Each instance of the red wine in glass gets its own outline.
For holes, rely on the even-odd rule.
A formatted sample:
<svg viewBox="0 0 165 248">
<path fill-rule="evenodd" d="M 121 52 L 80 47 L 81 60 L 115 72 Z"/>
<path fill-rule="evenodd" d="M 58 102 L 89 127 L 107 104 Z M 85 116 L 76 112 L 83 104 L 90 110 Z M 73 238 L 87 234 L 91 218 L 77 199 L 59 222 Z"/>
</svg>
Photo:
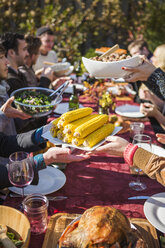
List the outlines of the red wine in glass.
<svg viewBox="0 0 165 248">
<path fill-rule="evenodd" d="M 21 188 L 22 188 L 22 197 L 24 197 L 24 187 L 28 186 L 32 181 L 34 176 L 33 168 L 32 163 L 29 157 L 29 154 L 21 151 L 22 152 L 18 152 L 11 154 L 9 158 L 8 173 L 9 180 L 13 186 L 15 186 Z"/>
</svg>

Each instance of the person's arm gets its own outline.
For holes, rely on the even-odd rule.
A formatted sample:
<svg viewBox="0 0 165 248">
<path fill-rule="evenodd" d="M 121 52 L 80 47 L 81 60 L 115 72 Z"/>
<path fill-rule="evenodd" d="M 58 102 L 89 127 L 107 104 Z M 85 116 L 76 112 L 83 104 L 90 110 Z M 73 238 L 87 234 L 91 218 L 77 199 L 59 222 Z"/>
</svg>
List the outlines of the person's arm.
<svg viewBox="0 0 165 248">
<path fill-rule="evenodd" d="M 165 186 L 165 159 L 164 157 L 160 157 L 149 152 L 141 148 L 138 148 L 135 153 L 133 157 L 133 165 L 138 167 L 144 171 L 150 178 L 155 179 L 161 184 L 164 186 Z"/>
<path fill-rule="evenodd" d="M 140 112 L 144 114 L 144 115 L 149 117 L 153 117 L 157 120 L 161 127 L 165 130 L 165 117 L 157 108 L 154 104 L 146 103 L 144 103 L 140 105 Z"/>
<path fill-rule="evenodd" d="M 160 98 L 163 100 L 165 99 L 165 72 L 164 72 L 159 68 L 155 69 L 157 68 L 151 63 L 143 57 L 142 56 L 143 62 L 144 63 L 139 66 L 135 67 L 125 67 L 121 68 L 125 71 L 131 72 L 130 73 L 130 74 L 124 77 L 126 81 L 131 82 L 135 82 L 139 80 L 143 82 L 150 90 Z"/>
<path fill-rule="evenodd" d="M 8 178 L 8 171 L 6 166 L 0 165 L 0 189 L 1 189 L 12 186 Z"/>
<path fill-rule="evenodd" d="M 147 81 L 149 82 L 156 83 L 157 86 L 159 86 L 160 91 L 162 95 L 164 98 L 165 100 L 165 72 L 163 71 L 159 68 L 157 68 L 150 76 Z"/>
<path fill-rule="evenodd" d="M 129 72 L 130 74 L 125 76 L 124 79 L 129 82 L 143 81 L 147 81 L 148 79 L 156 69 L 156 67 L 151 63 L 143 56 L 141 56 L 141 57 L 143 61 L 144 62 L 140 65 L 135 67 L 123 67 L 122 69 L 125 71 Z"/>
<path fill-rule="evenodd" d="M 12 107 L 11 104 L 12 104 L 14 100 L 14 96 L 10 98 L 1 106 L 0 111 L 4 113 L 4 115 L 5 115 L 9 118 L 19 118 L 24 120 L 27 119 L 31 118 L 31 116 L 21 111 L 16 109 L 17 108 Z"/>
<path fill-rule="evenodd" d="M 133 165 L 136 166 L 144 171 L 147 175 L 153 179 L 155 179 L 164 186 L 165 186 L 165 158 L 163 157 L 159 157 L 137 146 L 130 143 L 126 140 L 122 138 L 115 136 L 110 136 L 106 139 L 109 143 L 99 147 L 94 151 L 91 153 L 107 153 L 111 155 L 115 155 L 117 156 L 124 157 L 125 161 L 131 166 Z"/>
<path fill-rule="evenodd" d="M 40 143 L 36 141 L 36 136 L 35 138 L 36 130 L 31 130 L 33 131 L 28 131 L 30 132 L 20 134 L 7 136 L 7 135 L 1 132 L 0 135 L 0 156 L 7 157 L 12 153 L 18 151 L 22 151 L 31 152 L 38 151 L 42 148 L 38 145 L 40 145 Z"/>
</svg>

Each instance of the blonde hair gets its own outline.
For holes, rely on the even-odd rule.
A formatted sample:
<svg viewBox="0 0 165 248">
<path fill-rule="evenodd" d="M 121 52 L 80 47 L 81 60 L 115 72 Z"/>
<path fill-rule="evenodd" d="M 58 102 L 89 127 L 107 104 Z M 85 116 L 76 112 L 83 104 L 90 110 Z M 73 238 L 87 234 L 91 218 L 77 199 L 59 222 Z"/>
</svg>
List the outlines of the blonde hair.
<svg viewBox="0 0 165 248">
<path fill-rule="evenodd" d="M 157 47 L 156 46 L 157 54 L 157 67 L 160 67 L 164 72 L 165 70 L 165 44 L 163 44 L 161 45 Z"/>
</svg>

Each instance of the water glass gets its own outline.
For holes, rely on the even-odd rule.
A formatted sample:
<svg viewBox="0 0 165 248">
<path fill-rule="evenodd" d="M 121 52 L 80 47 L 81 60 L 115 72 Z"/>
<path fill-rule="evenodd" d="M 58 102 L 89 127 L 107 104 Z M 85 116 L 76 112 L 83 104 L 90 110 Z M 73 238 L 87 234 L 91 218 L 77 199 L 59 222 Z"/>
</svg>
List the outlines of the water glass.
<svg viewBox="0 0 165 248">
<path fill-rule="evenodd" d="M 138 134 L 143 134 L 144 130 L 144 123 L 140 122 L 132 122 L 130 125 L 130 141 L 132 142 L 133 141 L 133 137 Z"/>
<path fill-rule="evenodd" d="M 47 220 L 48 214 L 47 210 L 49 203 L 47 197 L 41 194 L 31 194 L 25 198 L 23 202 L 24 214 L 26 215 L 29 220 L 31 227 L 31 232 L 34 234 L 40 234 L 44 232 L 47 228 Z"/>
<path fill-rule="evenodd" d="M 133 137 L 133 141 L 132 143 L 150 152 L 152 152 L 152 150 L 151 137 L 147 135 L 142 134 L 138 134 Z M 142 172 L 142 170 L 135 166 L 131 167 L 132 172 L 133 170 L 137 173 L 137 177 L 136 181 L 132 181 L 129 183 L 129 187 L 133 189 L 133 190 L 140 191 L 145 190 L 147 188 L 145 184 L 144 183 L 140 181 L 140 176 L 139 178 L 140 172 L 141 170 Z"/>
</svg>

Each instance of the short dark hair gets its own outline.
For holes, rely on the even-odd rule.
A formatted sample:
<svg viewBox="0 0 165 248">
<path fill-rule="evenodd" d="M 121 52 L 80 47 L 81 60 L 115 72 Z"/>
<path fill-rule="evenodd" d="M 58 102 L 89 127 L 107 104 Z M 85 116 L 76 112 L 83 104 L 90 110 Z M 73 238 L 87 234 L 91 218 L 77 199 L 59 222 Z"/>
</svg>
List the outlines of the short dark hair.
<svg viewBox="0 0 165 248">
<path fill-rule="evenodd" d="M 43 26 L 39 28 L 38 28 L 36 32 L 36 36 L 41 36 L 46 34 L 50 35 L 54 35 L 54 32 L 50 29 L 51 28 L 47 26 Z"/>
<path fill-rule="evenodd" d="M 138 39 L 133 41 L 129 44 L 128 49 L 129 52 L 133 47 L 138 47 L 139 50 L 142 50 L 144 46 L 145 47 L 148 49 L 148 45 L 147 42 L 141 39 Z"/>
<path fill-rule="evenodd" d="M 24 40 L 24 35 L 18 33 L 14 33 L 8 32 L 0 36 L 0 44 L 3 45 L 6 51 L 6 55 L 7 54 L 9 49 L 13 49 L 17 54 L 18 52 L 18 40 Z"/>
<path fill-rule="evenodd" d="M 38 54 L 41 44 L 41 41 L 39 37 L 35 37 L 30 35 L 26 35 L 28 36 L 25 36 L 25 40 L 27 44 L 27 48 L 28 52 L 31 56 L 34 54 Z"/>
<path fill-rule="evenodd" d="M 5 48 L 0 44 L 0 54 L 6 54 Z"/>
</svg>

